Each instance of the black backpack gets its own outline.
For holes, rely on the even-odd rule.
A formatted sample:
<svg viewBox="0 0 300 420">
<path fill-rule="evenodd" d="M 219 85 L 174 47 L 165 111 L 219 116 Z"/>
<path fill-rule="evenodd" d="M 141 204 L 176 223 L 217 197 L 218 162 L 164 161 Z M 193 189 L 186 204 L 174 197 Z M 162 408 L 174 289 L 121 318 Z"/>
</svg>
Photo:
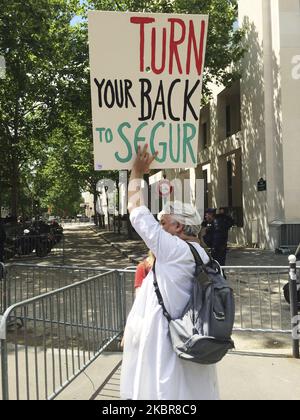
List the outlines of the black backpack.
<svg viewBox="0 0 300 420">
<path fill-rule="evenodd" d="M 159 303 L 162 307 L 164 316 L 166 317 L 169 323 L 169 331 L 174 351 L 180 358 L 204 365 L 208 365 L 217 363 L 226 355 L 228 351 L 234 348 L 234 344 L 231 338 L 234 323 L 235 313 L 235 308 L 233 292 L 223 276 L 220 266 L 216 261 L 212 260 L 207 264 L 204 264 L 195 248 L 189 243 L 188 243 L 196 263 L 196 269 L 194 280 L 193 292 L 189 301 L 180 318 L 172 320 L 165 307 L 157 282 L 155 270 L 155 262 L 153 267 L 155 291 L 157 295 Z"/>
</svg>

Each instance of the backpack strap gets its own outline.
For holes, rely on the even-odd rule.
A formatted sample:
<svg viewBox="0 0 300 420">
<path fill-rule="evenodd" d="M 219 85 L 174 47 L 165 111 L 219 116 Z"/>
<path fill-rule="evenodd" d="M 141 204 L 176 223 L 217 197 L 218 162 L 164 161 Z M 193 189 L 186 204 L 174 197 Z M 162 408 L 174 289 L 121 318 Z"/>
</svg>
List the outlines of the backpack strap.
<svg viewBox="0 0 300 420">
<path fill-rule="evenodd" d="M 155 268 L 156 264 L 156 260 L 155 260 L 152 268 L 154 279 L 153 283 L 154 285 L 156 296 L 157 294 L 158 301 L 161 306 L 163 311 L 163 315 L 165 316 L 169 323 L 170 323 L 172 319 L 170 315 L 166 309 L 164 303 L 159 287 L 157 281 L 156 271 Z M 196 272 L 197 274 L 197 269 L 200 265 L 201 268 L 204 264 L 198 252 L 195 247 L 188 242 L 186 242 L 189 246 L 195 260 L 196 266 Z"/>
<path fill-rule="evenodd" d="M 196 268 L 201 267 L 210 267 L 214 269 L 217 269 L 220 274 L 223 275 L 222 272 L 222 270 L 219 263 L 211 257 L 210 252 L 209 254 L 206 249 L 206 252 L 206 253 L 209 259 L 209 262 L 205 264 L 201 258 L 198 252 L 194 246 L 191 243 L 187 242 L 190 248 L 196 262 Z M 217 264 L 217 267 L 214 266 Z"/>
<path fill-rule="evenodd" d="M 195 247 L 189 242 L 185 242 L 188 244 L 193 255 L 196 263 L 196 266 L 201 266 L 201 268 L 204 264 L 204 263 Z"/>
<path fill-rule="evenodd" d="M 152 270 L 153 272 L 154 278 L 153 285 L 154 283 L 155 292 L 157 296 L 158 300 L 158 302 L 161 306 L 163 310 L 163 315 L 165 316 L 169 323 L 170 323 L 172 319 L 170 315 L 166 309 L 164 303 L 159 287 L 157 282 L 157 278 L 155 269 L 156 263 L 156 259 L 153 264 Z"/>
</svg>

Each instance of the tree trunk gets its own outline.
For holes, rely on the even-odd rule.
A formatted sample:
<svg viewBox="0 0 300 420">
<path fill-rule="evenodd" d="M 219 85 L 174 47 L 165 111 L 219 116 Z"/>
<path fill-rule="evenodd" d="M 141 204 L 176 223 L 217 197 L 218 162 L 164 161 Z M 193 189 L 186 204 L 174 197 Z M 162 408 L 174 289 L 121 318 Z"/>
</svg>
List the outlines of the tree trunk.
<svg viewBox="0 0 300 420">
<path fill-rule="evenodd" d="M 117 230 L 118 234 L 121 234 L 121 225 L 120 208 L 120 191 L 119 184 L 118 182 L 116 183 L 117 189 L 117 211 L 118 215 L 117 224 Z"/>
<path fill-rule="evenodd" d="M 15 156 L 12 156 L 12 166 L 11 187 L 11 216 L 15 219 L 17 219 L 18 215 L 19 205 L 19 169 L 17 159 Z"/>
<path fill-rule="evenodd" d="M 19 143 L 19 97 L 16 97 L 15 103 L 14 120 L 14 132 L 13 136 L 11 140 L 11 196 L 11 214 L 13 218 L 17 221 L 19 201 L 19 186 L 20 182 L 19 163 L 17 155 L 17 147 Z"/>
<path fill-rule="evenodd" d="M 94 214 L 94 224 L 97 226 L 99 226 L 99 222 L 97 210 L 97 201 L 98 197 L 96 188 L 94 188 L 93 191 L 93 198 Z"/>
</svg>

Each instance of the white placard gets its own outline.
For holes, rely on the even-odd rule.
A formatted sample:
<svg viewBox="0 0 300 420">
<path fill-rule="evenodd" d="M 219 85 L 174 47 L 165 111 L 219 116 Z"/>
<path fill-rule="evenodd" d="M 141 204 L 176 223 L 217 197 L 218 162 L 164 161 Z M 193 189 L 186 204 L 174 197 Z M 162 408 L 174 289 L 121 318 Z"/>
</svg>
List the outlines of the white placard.
<svg viewBox="0 0 300 420">
<path fill-rule="evenodd" d="M 180 15 L 102 12 L 94 11 L 89 13 L 89 35 L 94 145 L 95 163 L 95 170 L 108 170 L 113 169 L 122 170 L 131 169 L 138 146 L 148 145 L 151 153 L 158 151 L 157 160 L 152 164 L 152 169 L 183 168 L 197 167 L 199 113 L 201 101 L 202 83 L 208 24 L 208 16 L 200 15 Z"/>
</svg>

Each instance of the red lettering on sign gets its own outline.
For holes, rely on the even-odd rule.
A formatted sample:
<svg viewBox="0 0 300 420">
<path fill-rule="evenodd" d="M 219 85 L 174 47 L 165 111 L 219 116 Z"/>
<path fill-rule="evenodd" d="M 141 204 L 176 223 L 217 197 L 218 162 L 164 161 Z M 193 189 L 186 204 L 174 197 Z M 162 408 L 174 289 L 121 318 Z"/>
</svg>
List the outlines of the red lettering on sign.
<svg viewBox="0 0 300 420">
<path fill-rule="evenodd" d="M 192 60 L 195 64 L 195 67 L 199 76 L 201 75 L 203 65 L 204 47 L 206 24 L 204 20 L 201 21 L 199 37 L 196 33 L 194 20 L 190 20 L 188 26 L 181 18 L 168 18 L 169 28 L 164 27 L 160 29 L 162 32 L 162 44 L 161 49 L 157 47 L 157 41 L 159 36 L 158 29 L 154 26 L 151 30 L 151 40 L 145 43 L 145 25 L 154 23 L 156 18 L 144 17 L 131 17 L 130 23 L 140 25 L 140 71 L 145 72 L 145 44 L 149 45 L 151 50 L 147 56 L 149 60 L 151 59 L 151 69 L 154 74 L 160 74 L 167 70 L 170 75 L 176 73 L 176 66 L 179 74 L 183 74 L 183 68 L 185 63 L 185 70 L 187 75 L 190 75 L 192 68 Z M 161 51 L 161 58 L 156 55 Z M 167 62 L 167 54 L 169 50 L 168 65 Z M 169 34 L 169 40 L 166 39 Z"/>
<path fill-rule="evenodd" d="M 156 44 L 156 30 L 154 27 L 152 30 L 152 37 L 151 58 L 151 65 L 152 71 L 156 74 L 161 74 L 165 70 L 166 62 L 166 47 L 167 33 L 166 28 L 163 28 L 162 52 L 161 67 L 159 68 L 156 67 L 156 49 L 157 51 Z"/>
<path fill-rule="evenodd" d="M 189 24 L 189 29 L 188 46 L 187 55 L 186 72 L 189 76 L 191 70 L 191 66 L 192 46 L 194 52 L 196 67 L 199 75 L 201 74 L 203 62 L 204 39 L 205 35 L 205 21 L 201 21 L 200 40 L 200 45 L 198 50 L 197 45 L 197 43 L 193 21 L 191 20 Z"/>
<path fill-rule="evenodd" d="M 178 50 L 178 46 L 184 42 L 186 34 L 186 29 L 184 21 L 180 19 L 176 18 L 171 18 L 167 20 L 171 23 L 170 43 L 170 47 L 169 68 L 169 74 L 173 74 L 173 67 L 174 55 L 176 60 L 178 69 L 180 74 L 182 74 L 182 68 L 180 60 L 180 58 Z M 177 40 L 175 40 L 175 28 L 176 24 L 180 26 L 182 30 L 181 37 Z"/>
<path fill-rule="evenodd" d="M 141 17 L 132 17 L 130 20 L 131 23 L 140 25 L 140 71 L 144 73 L 144 59 L 145 41 L 145 25 L 148 24 L 155 22 L 155 18 Z"/>
</svg>

